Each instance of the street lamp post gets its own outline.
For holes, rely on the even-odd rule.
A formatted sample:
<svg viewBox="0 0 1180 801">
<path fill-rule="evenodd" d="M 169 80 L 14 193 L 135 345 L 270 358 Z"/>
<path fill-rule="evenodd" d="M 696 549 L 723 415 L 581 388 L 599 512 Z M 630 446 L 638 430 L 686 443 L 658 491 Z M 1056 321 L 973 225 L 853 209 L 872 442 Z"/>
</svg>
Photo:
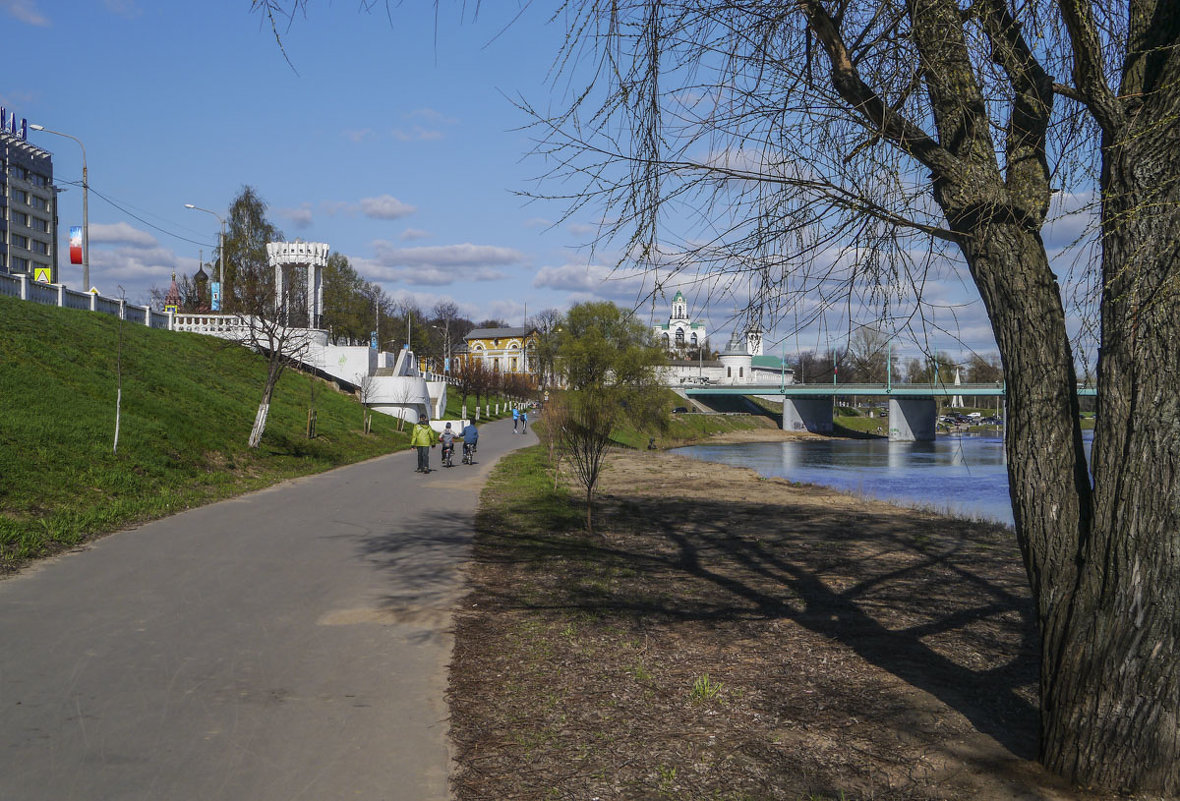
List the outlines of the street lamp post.
<svg viewBox="0 0 1180 801">
<path fill-rule="evenodd" d="M 81 140 L 73 135 L 49 129 L 39 124 L 29 124 L 30 129 L 56 135 L 71 139 L 80 145 L 82 156 L 83 221 L 83 238 L 82 257 L 83 279 L 83 291 L 89 292 L 90 288 L 88 235 L 88 172 L 85 147 Z"/>
<path fill-rule="evenodd" d="M 210 214 L 217 218 L 220 224 L 219 235 L 219 252 L 220 256 L 218 289 L 219 297 L 219 301 L 217 311 L 222 311 L 224 305 L 223 300 L 225 296 L 224 269 L 224 250 L 225 220 L 214 211 L 196 206 L 192 204 L 184 204 L 186 208 L 205 212 Z"/>
<path fill-rule="evenodd" d="M 436 330 L 440 330 L 444 335 L 444 374 L 450 374 L 450 338 L 448 322 L 441 326 L 431 324 Z"/>
</svg>

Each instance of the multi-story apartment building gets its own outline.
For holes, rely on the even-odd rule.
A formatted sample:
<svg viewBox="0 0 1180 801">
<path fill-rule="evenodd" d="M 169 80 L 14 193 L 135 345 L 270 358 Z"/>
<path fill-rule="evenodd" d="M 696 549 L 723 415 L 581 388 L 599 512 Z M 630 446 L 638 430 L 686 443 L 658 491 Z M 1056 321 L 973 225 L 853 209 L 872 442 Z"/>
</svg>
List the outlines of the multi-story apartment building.
<svg viewBox="0 0 1180 801">
<path fill-rule="evenodd" d="M 59 281 L 57 258 L 58 225 L 56 192 L 53 182 L 52 155 L 26 141 L 26 128 L 23 121 L 18 125 L 15 116 L 4 111 L 0 124 L 0 271 L 15 274 L 23 274 L 52 284 Z"/>
</svg>

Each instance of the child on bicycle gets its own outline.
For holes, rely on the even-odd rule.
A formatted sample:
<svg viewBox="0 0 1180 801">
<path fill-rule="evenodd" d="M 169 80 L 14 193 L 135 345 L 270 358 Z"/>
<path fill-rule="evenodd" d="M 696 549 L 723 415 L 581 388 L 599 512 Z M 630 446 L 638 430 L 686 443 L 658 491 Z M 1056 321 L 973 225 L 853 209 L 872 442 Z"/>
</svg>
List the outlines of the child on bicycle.
<svg viewBox="0 0 1180 801">
<path fill-rule="evenodd" d="M 452 466 L 452 458 L 454 447 L 454 433 L 451 422 L 447 422 L 444 429 L 439 436 L 439 441 L 442 442 L 442 462 L 444 466 L 448 467 Z"/>
</svg>

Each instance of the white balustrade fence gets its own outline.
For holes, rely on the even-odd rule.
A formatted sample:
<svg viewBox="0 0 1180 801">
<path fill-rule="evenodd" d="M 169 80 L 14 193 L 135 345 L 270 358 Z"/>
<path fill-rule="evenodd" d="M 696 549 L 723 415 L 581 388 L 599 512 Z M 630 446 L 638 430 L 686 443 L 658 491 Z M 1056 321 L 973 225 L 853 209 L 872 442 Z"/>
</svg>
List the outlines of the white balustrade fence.
<svg viewBox="0 0 1180 801">
<path fill-rule="evenodd" d="M 172 314 L 155 311 L 148 306 L 127 305 L 123 300 L 69 289 L 61 284 L 47 284 L 30 279 L 27 275 L 15 275 L 0 273 L 0 294 L 41 304 L 73 309 L 95 311 L 121 317 L 128 321 L 160 329 L 172 329 Z"/>
</svg>

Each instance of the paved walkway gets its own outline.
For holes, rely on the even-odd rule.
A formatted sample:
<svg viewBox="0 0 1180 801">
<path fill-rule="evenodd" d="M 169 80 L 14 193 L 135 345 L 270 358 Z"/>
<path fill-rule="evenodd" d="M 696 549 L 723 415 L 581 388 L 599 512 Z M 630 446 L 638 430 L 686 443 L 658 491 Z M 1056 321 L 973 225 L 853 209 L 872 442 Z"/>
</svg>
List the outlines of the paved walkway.
<svg viewBox="0 0 1180 801">
<path fill-rule="evenodd" d="M 535 442 L 534 435 L 512 436 L 510 420 L 481 427 L 479 464 L 418 475 L 413 452 L 402 452 L 190 511 L 103 539 L 81 551 L 49 561 L 0 584 L 0 801 L 92 799 L 166 799 L 170 801 L 240 801 L 361 799 L 388 801 L 446 799 L 449 762 L 444 694 L 452 641 L 448 628 L 451 608 L 461 592 L 461 567 L 468 555 L 477 495 L 493 462 L 507 451 Z"/>
</svg>

